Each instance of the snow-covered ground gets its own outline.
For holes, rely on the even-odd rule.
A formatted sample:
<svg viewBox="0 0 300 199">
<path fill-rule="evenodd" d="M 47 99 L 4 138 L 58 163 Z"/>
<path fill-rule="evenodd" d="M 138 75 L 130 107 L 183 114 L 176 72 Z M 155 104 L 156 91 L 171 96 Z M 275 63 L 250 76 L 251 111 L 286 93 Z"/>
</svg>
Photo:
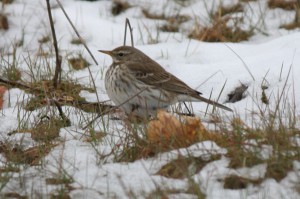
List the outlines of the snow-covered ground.
<svg viewBox="0 0 300 199">
<path fill-rule="evenodd" d="M 96 50 L 110 50 L 123 44 L 124 26 L 125 19 L 129 18 L 133 31 L 135 46 L 160 64 L 168 71 L 180 78 L 193 88 L 200 90 L 207 99 L 212 91 L 212 99 L 217 98 L 225 82 L 226 84 L 219 101 L 225 102 L 229 93 L 242 83 L 249 87 L 245 98 L 238 102 L 225 104 L 235 111 L 231 113 L 221 111 L 220 115 L 225 119 L 238 115 L 249 125 L 258 125 L 260 121 L 252 114 L 266 109 L 266 105 L 261 102 L 262 85 L 268 87 L 265 91 L 270 100 L 269 108 L 274 110 L 283 91 L 284 95 L 280 106 L 283 110 L 287 104 L 300 108 L 300 49 L 300 36 L 299 29 L 289 31 L 278 28 L 281 24 L 293 21 L 294 13 L 280 9 L 268 10 L 266 1 L 260 0 L 244 4 L 245 29 L 256 23 L 257 30 L 251 40 L 238 43 L 208 43 L 190 39 L 186 36 L 197 18 L 203 24 L 208 24 L 208 10 L 217 10 L 217 1 L 200 1 L 192 0 L 184 7 L 172 0 L 139 0 L 129 1 L 133 6 L 117 16 L 110 14 L 112 1 L 100 1 L 92 2 L 69 0 L 62 1 L 64 8 L 100 65 L 96 65 L 82 46 L 71 44 L 71 40 L 77 38 L 63 13 L 54 0 L 51 3 L 58 43 L 61 54 L 66 59 L 71 54 L 81 53 L 91 64 L 90 69 L 95 80 L 97 92 L 101 101 L 107 100 L 103 80 L 105 71 L 111 62 L 110 57 L 100 53 Z M 70 191 L 71 198 L 128 198 L 131 192 L 140 199 L 157 189 L 166 190 L 187 190 L 190 179 L 176 179 L 168 178 L 155 174 L 162 166 L 181 155 L 198 157 L 216 154 L 224 155 L 227 151 L 211 141 L 200 142 L 185 149 L 176 150 L 159 154 L 153 158 L 143 159 L 128 163 L 116 163 L 110 153 L 115 144 L 120 144 L 123 126 L 121 121 L 109 120 L 108 116 L 104 116 L 104 122 L 99 120 L 95 121 L 95 130 L 110 132 L 96 147 L 84 140 L 82 127 L 87 123 L 81 119 L 94 116 L 72 107 L 63 107 L 71 121 L 71 127 L 61 128 L 59 139 L 64 142 L 55 147 L 43 160 L 42 166 L 23 166 L 20 172 L 12 173 L 9 181 L 0 187 L 1 193 L 14 192 L 34 198 L 48 198 L 49 194 L 61 189 L 61 185 L 47 185 L 45 179 L 61 173 L 75 180 L 71 185 L 75 189 Z M 29 81 L 28 57 L 36 59 L 38 64 L 45 65 L 36 54 L 41 48 L 45 51 L 53 50 L 51 42 L 41 44 L 37 41 L 47 35 L 51 35 L 45 0 L 15 0 L 12 4 L 6 5 L 2 12 L 7 13 L 10 27 L 7 31 L 0 30 L 0 47 L 1 59 L 8 60 L 16 42 L 23 41 L 23 46 L 17 47 L 16 58 L 24 81 Z M 225 176 L 233 174 L 253 179 L 257 179 L 264 176 L 266 169 L 265 163 L 252 168 L 228 169 L 229 159 L 223 156 L 219 160 L 209 163 L 191 178 L 198 183 L 201 191 L 209 198 L 300 198 L 299 188 L 300 178 L 300 162 L 294 161 L 294 169 L 280 183 L 273 179 L 266 179 L 258 186 L 250 186 L 239 190 L 223 189 L 223 180 Z M 6 134 L 17 129 L 21 118 L 26 112 L 21 105 L 32 96 L 19 89 L 13 88 L 4 94 L 4 106 L 0 113 L 0 140 L 20 144 L 27 148 L 39 144 L 31 138 L 29 133 L 17 133 L 10 136 Z M 181 25 L 180 33 L 158 32 L 157 28 L 165 21 L 144 18 L 142 8 L 158 14 L 165 13 L 166 15 L 187 14 L 195 18 Z M 83 85 L 92 85 L 88 69 L 73 71 L 64 59 L 63 64 L 63 74 Z M 206 103 L 193 103 L 193 111 L 204 121 L 209 120 L 204 115 Z M 48 108 L 41 108 L 28 115 L 28 127 Z M 169 198 L 197 198 L 197 196 L 185 193 L 169 194 Z M 80 95 L 90 101 L 97 101 L 95 93 L 84 92 Z M 5 157 L 0 154 L 0 166 L 6 166 Z M 238 1 L 225 0 L 223 5 L 230 5 Z M 54 68 L 54 56 L 47 58 Z M 99 154 L 109 154 L 105 159 L 99 159 Z M 297 119 L 299 128 L 299 109 L 295 109 Z M 288 112 L 283 112 L 282 117 L 288 116 Z M 4 67 L 5 62 L 1 61 L 0 68 Z M 248 66 L 250 73 L 246 69 L 243 62 Z M 157 41 L 151 44 L 150 39 Z M 291 74 L 287 75 L 291 67 Z"/>
</svg>

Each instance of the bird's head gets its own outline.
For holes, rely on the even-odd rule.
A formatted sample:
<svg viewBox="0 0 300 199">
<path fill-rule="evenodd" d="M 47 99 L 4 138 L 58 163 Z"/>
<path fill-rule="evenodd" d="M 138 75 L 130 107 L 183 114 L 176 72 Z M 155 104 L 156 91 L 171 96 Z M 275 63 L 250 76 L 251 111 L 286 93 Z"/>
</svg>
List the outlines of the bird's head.
<svg viewBox="0 0 300 199">
<path fill-rule="evenodd" d="M 147 60 L 148 58 L 144 53 L 137 49 L 133 47 L 127 46 L 120 46 L 122 47 L 118 47 L 111 51 L 104 50 L 100 50 L 98 51 L 109 55 L 112 57 L 114 63 L 126 62 L 128 61 L 137 62 L 142 61 L 146 59 Z"/>
</svg>

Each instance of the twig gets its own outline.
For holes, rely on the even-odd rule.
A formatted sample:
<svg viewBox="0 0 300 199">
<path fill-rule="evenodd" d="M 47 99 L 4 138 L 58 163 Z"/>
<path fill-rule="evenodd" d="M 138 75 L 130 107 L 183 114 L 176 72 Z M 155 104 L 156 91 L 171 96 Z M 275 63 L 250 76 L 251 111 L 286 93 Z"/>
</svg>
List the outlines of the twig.
<svg viewBox="0 0 300 199">
<path fill-rule="evenodd" d="M 184 101 L 183 103 L 188 112 L 188 114 L 186 115 L 190 116 L 194 116 L 194 115 L 190 109 L 188 107 Z"/>
<path fill-rule="evenodd" d="M 59 56 L 59 51 L 58 49 L 56 35 L 55 31 L 54 24 L 52 16 L 50 4 L 49 1 L 51 0 L 46 0 L 47 4 L 47 8 L 50 24 L 53 40 L 54 49 L 55 49 L 56 62 L 55 73 L 53 79 L 53 84 L 54 88 L 57 88 L 58 81 L 59 77 L 61 74 L 61 59 L 62 59 L 60 55 Z"/>
<path fill-rule="evenodd" d="M 58 0 L 56 0 L 58 4 L 62 10 L 67 19 L 77 36 L 81 42 L 92 58 L 96 65 L 98 65 L 98 63 L 91 52 L 87 46 L 85 42 L 82 38 L 77 30 L 71 20 L 67 14 L 60 1 Z M 87 66 L 88 70 L 88 71 L 92 81 L 92 83 L 95 89 L 96 89 L 96 84 L 89 66 L 88 67 Z M 98 102 L 100 102 L 100 99 L 98 94 L 96 91 L 96 97 Z M 99 110 L 101 110 L 101 107 L 99 103 Z"/>
<path fill-rule="evenodd" d="M 241 57 L 228 45 L 225 43 L 223 44 L 230 49 L 242 62 L 244 66 L 248 72 L 251 76 L 254 81 L 255 81 L 255 79 L 253 75 L 248 67 Z"/>
<path fill-rule="evenodd" d="M 69 118 L 67 118 L 62 110 L 61 106 L 58 101 L 57 101 L 53 99 L 49 100 L 54 103 L 57 108 L 59 112 L 59 114 L 62 119 L 65 123 L 66 126 L 70 126 L 71 124 L 71 120 L 70 122 Z"/>
<path fill-rule="evenodd" d="M 15 86 L 19 88 L 27 89 L 32 90 L 38 92 L 43 92 L 42 90 L 35 88 L 33 88 L 27 85 L 17 82 L 6 79 L 2 77 L 0 77 L 0 82 L 1 82 L 8 85 Z"/>
<path fill-rule="evenodd" d="M 93 55 L 86 44 L 86 43 L 83 38 L 82 38 L 77 30 L 71 20 L 67 14 L 60 1 L 58 0 L 56 0 L 59 6 L 63 12 L 68 21 L 76 34 L 80 41 L 88 52 L 92 58 L 96 65 L 98 65 L 98 63 Z"/>
<path fill-rule="evenodd" d="M 131 46 L 134 47 L 133 37 L 132 28 L 130 22 L 128 18 L 126 18 L 125 25 L 124 40 L 123 46 L 124 45 L 125 47 L 126 43 L 127 29 L 127 24 L 128 26 L 130 31 L 131 41 Z"/>
</svg>

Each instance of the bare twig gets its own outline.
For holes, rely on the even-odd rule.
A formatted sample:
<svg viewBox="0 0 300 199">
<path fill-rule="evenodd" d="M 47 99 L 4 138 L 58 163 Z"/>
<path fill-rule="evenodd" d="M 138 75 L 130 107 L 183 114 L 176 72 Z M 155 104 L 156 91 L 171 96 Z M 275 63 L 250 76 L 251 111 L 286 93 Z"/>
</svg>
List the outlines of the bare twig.
<svg viewBox="0 0 300 199">
<path fill-rule="evenodd" d="M 57 101 L 53 99 L 49 100 L 54 103 L 57 108 L 59 112 L 60 117 L 61 117 L 64 122 L 66 126 L 70 126 L 71 124 L 71 120 L 70 122 L 69 118 L 67 118 L 62 110 L 61 106 L 58 101 Z"/>
<path fill-rule="evenodd" d="M 58 81 L 61 74 L 61 59 L 62 59 L 60 55 L 59 56 L 59 51 L 58 49 L 56 35 L 55 31 L 54 24 L 52 16 L 50 4 L 49 1 L 51 0 L 46 0 L 47 4 L 47 8 L 50 24 L 53 40 L 54 49 L 55 49 L 56 62 L 55 73 L 53 79 L 53 84 L 54 88 L 57 88 Z"/>
<path fill-rule="evenodd" d="M 94 61 L 97 66 L 98 64 L 98 63 L 91 52 L 87 46 L 85 42 L 82 38 L 77 30 L 71 20 L 67 14 L 60 1 L 58 0 L 56 0 L 58 4 L 62 10 L 67 19 L 77 36 L 83 45 L 90 55 Z M 92 75 L 92 73 L 89 66 L 88 67 L 87 66 L 88 70 L 88 71 L 92 81 L 92 83 L 95 89 L 96 89 L 96 86 L 95 81 Z M 100 99 L 98 93 L 96 92 L 95 91 L 96 95 L 97 101 L 100 102 Z M 98 110 L 101 110 L 101 106 L 99 102 L 98 108 L 100 109 Z"/>
<path fill-rule="evenodd" d="M 59 6 L 63 12 L 71 26 L 76 34 L 80 41 L 88 52 L 92 58 L 96 65 L 98 65 L 98 63 L 91 52 L 87 46 L 85 41 L 84 41 L 75 27 L 71 20 L 67 14 L 60 1 L 58 0 L 56 0 Z"/>
<path fill-rule="evenodd" d="M 125 47 L 126 43 L 127 29 L 127 24 L 128 26 L 130 31 L 131 41 L 131 46 L 134 47 L 133 37 L 132 28 L 130 22 L 128 18 L 126 18 L 125 25 L 124 40 L 123 46 L 124 45 Z"/>
<path fill-rule="evenodd" d="M 185 107 L 188 112 L 188 114 L 186 115 L 190 116 L 194 116 L 194 115 L 187 105 L 186 106 L 186 102 L 183 102 L 183 103 Z"/>
<path fill-rule="evenodd" d="M 8 85 L 17 87 L 23 89 L 27 89 L 37 92 L 43 92 L 42 90 L 28 86 L 29 85 L 24 84 L 14 81 L 12 81 L 2 77 L 0 77 L 0 82 L 5 84 Z"/>
</svg>

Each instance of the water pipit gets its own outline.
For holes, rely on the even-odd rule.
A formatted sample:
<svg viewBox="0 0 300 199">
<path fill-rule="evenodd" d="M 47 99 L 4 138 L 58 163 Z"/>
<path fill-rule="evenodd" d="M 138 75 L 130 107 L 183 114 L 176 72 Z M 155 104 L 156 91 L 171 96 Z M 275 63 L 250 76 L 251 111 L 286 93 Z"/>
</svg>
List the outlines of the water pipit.
<svg viewBox="0 0 300 199">
<path fill-rule="evenodd" d="M 121 46 L 111 51 L 99 50 L 101 52 L 110 55 L 114 61 L 106 72 L 105 81 L 105 87 L 108 95 L 111 100 L 128 114 L 133 114 L 139 117 L 144 117 L 150 115 L 154 115 L 158 109 L 165 109 L 169 106 L 178 102 L 191 101 L 201 101 L 223 109 L 229 111 L 233 110 L 219 103 L 200 96 L 202 93 L 195 90 L 190 87 L 182 81 L 167 71 L 161 66 L 138 49 L 127 46 Z"/>
</svg>

